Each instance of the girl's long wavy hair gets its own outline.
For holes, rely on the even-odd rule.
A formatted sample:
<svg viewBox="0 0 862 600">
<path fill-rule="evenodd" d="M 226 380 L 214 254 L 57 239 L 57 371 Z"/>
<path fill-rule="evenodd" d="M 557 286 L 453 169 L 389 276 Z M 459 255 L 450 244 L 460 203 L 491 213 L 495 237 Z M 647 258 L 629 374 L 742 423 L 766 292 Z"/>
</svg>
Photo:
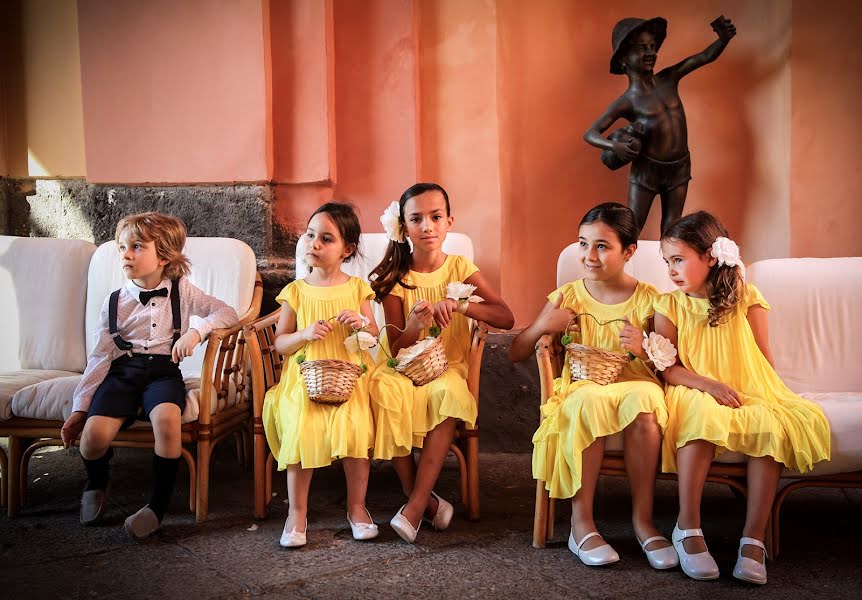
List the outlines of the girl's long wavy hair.
<svg viewBox="0 0 862 600">
<path fill-rule="evenodd" d="M 375 298 L 379 303 L 389 294 L 396 284 L 408 289 L 416 289 L 402 281 L 411 266 L 412 258 L 410 246 L 405 237 L 405 241 L 400 243 L 390 240 L 383 259 L 370 273 L 371 287 L 375 294 Z M 417 183 L 406 189 L 399 199 L 399 219 L 403 232 L 406 228 L 404 214 L 404 207 L 407 201 L 415 197 L 428 192 L 437 191 L 444 197 L 447 217 L 450 216 L 450 205 L 447 192 L 439 185 L 435 183 Z"/>
<path fill-rule="evenodd" d="M 707 295 L 709 302 L 708 321 L 710 326 L 715 327 L 725 322 L 734 308 L 741 302 L 744 285 L 743 278 L 738 267 L 716 264 L 711 267 L 707 277 Z M 719 237 L 729 237 L 727 231 L 717 218 L 705 211 L 700 211 L 678 218 L 662 236 L 662 240 L 683 242 L 701 255 L 710 255 L 712 244 Z"/>
</svg>

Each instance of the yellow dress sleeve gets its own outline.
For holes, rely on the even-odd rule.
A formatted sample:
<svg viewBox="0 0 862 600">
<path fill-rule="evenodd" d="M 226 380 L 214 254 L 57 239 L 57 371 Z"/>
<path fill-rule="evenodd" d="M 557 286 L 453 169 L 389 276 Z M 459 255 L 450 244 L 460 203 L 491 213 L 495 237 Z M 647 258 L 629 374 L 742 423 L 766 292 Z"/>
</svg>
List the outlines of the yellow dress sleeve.
<svg viewBox="0 0 862 600">
<path fill-rule="evenodd" d="M 563 297 L 562 307 L 573 308 L 576 303 L 575 295 L 573 289 L 574 283 L 570 282 L 565 284 L 548 294 L 546 299 L 553 305 L 561 294 Z"/>
<path fill-rule="evenodd" d="M 455 274 L 459 281 L 463 282 L 472 275 L 479 271 L 479 269 L 475 264 L 465 257 L 460 255 L 455 258 L 457 258 Z"/>
<path fill-rule="evenodd" d="M 298 291 L 294 281 L 291 283 L 284 287 L 278 295 L 275 300 L 280 305 L 287 302 L 296 313 L 299 305 Z"/>
<path fill-rule="evenodd" d="M 767 310 L 771 310 L 771 307 L 757 287 L 752 284 L 746 284 L 743 299 L 743 304 L 746 309 L 754 305 L 758 305 Z"/>
<path fill-rule="evenodd" d="M 654 305 L 655 301 L 660 295 L 657 289 L 651 285 L 641 282 L 638 285 L 638 293 L 640 297 L 637 304 L 635 317 L 638 322 L 645 325 L 649 319 L 653 317 L 656 311 Z"/>
<path fill-rule="evenodd" d="M 357 288 L 359 299 L 360 304 L 366 300 L 374 300 L 374 293 L 367 281 L 358 278 L 354 278 Z"/>
<path fill-rule="evenodd" d="M 654 314 L 661 314 L 669 319 L 675 327 L 678 327 L 677 307 L 677 303 L 676 299 L 672 293 L 666 293 L 658 296 L 653 303 Z"/>
</svg>

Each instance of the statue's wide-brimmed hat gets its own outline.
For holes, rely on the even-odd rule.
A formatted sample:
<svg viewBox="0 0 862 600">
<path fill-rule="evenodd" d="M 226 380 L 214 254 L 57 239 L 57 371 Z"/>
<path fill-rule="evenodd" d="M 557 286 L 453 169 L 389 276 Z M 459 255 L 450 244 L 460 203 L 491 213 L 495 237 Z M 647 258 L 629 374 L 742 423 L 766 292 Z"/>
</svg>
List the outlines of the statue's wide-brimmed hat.
<svg viewBox="0 0 862 600">
<path fill-rule="evenodd" d="M 651 19 L 627 18 L 620 20 L 614 27 L 612 34 L 613 53 L 610 62 L 610 73 L 615 74 L 623 74 L 624 70 L 621 60 L 621 54 L 629 37 L 644 30 L 649 30 L 655 34 L 656 51 L 660 48 L 666 37 L 667 21 L 661 17 L 656 17 Z"/>
</svg>

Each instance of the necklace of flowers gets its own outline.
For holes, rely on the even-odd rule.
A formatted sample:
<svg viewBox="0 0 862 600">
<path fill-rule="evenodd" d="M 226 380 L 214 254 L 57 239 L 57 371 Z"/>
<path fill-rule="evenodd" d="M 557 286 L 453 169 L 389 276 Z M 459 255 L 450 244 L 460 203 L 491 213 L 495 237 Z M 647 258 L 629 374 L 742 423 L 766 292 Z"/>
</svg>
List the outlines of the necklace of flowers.
<svg viewBox="0 0 862 600">
<path fill-rule="evenodd" d="M 362 357 L 362 351 L 367 350 L 376 346 L 378 342 L 377 338 L 366 330 L 371 320 L 360 314 L 361 326 L 357 328 L 353 326 L 353 331 L 344 339 L 344 344 L 349 353 L 360 353 L 360 367 L 363 373 L 367 372 L 368 368 Z M 307 349 L 311 342 L 304 346 L 302 351 L 296 357 L 296 363 L 301 365 L 307 359 Z M 338 317 L 334 316 L 327 319 L 322 319 L 317 322 L 320 324 L 331 321 Z"/>
<path fill-rule="evenodd" d="M 655 332 L 647 334 L 644 330 L 643 335 L 642 347 L 657 370 L 662 371 L 671 366 L 676 362 L 677 351 L 669 340 L 663 336 Z M 605 321 L 599 321 L 595 316 L 590 313 L 585 312 L 576 314 L 571 318 L 566 327 L 567 332 L 574 320 L 581 316 L 588 316 L 594 320 L 599 326 L 604 326 L 614 322 L 628 323 L 627 319 L 613 319 Z M 573 342 L 573 336 L 567 333 L 561 337 L 562 346 L 566 346 Z M 631 361 L 636 357 L 630 350 L 627 354 Z"/>
</svg>

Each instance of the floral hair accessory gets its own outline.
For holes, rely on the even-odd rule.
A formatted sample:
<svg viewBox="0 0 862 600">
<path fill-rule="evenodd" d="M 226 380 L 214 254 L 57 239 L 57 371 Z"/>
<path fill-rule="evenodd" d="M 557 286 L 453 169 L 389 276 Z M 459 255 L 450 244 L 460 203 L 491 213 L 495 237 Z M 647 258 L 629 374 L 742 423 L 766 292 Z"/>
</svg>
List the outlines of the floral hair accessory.
<svg viewBox="0 0 862 600">
<path fill-rule="evenodd" d="M 658 371 L 662 371 L 671 366 L 676 362 L 677 350 L 667 338 L 655 332 L 651 332 L 648 336 L 644 332 L 644 338 L 642 342 L 642 347 L 646 352 L 648 357 Z"/>
<path fill-rule="evenodd" d="M 460 282 L 452 282 L 447 285 L 447 298 L 455 300 L 461 304 L 468 303 L 477 303 L 485 301 L 482 297 L 472 294 L 477 289 L 475 285 L 467 284 Z"/>
<path fill-rule="evenodd" d="M 738 245 L 732 240 L 726 237 L 720 236 L 713 242 L 710 252 L 713 257 L 717 259 L 719 266 L 738 267 L 743 277 L 745 276 L 745 267 L 741 258 Z"/>
<path fill-rule="evenodd" d="M 400 207 L 398 201 L 393 201 L 380 217 L 380 221 L 384 228 L 390 240 L 397 243 L 404 243 L 405 241 L 400 216 Z"/>
</svg>

